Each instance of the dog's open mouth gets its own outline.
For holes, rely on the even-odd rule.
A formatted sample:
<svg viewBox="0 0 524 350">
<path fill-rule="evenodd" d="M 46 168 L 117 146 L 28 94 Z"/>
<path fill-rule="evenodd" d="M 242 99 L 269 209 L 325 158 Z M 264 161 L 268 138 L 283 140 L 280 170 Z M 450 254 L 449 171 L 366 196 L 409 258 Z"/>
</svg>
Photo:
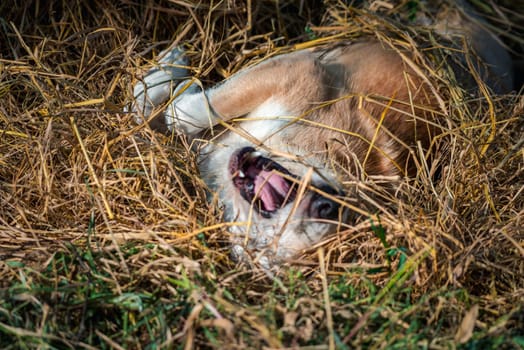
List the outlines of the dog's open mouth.
<svg viewBox="0 0 524 350">
<path fill-rule="evenodd" d="M 282 166 L 270 159 L 262 156 L 251 147 L 245 147 L 235 152 L 230 160 L 229 169 L 234 184 L 243 198 L 250 203 L 263 217 L 268 218 L 275 212 L 282 207 L 295 199 L 297 184 L 288 178 L 295 178 L 295 176 Z"/>
</svg>

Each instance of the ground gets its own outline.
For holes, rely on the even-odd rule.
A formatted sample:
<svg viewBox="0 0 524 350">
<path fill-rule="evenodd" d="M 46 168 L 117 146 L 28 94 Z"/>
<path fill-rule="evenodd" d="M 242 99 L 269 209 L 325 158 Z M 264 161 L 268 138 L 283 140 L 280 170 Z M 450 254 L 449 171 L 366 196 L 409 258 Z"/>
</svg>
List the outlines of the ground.
<svg viewBox="0 0 524 350">
<path fill-rule="evenodd" d="M 152 132 L 146 125 L 138 125 L 122 110 L 132 99 L 132 86 L 159 52 L 174 41 L 186 47 L 193 72 L 205 85 L 217 82 L 250 63 L 278 52 L 367 36 L 411 46 L 413 51 L 423 53 L 432 36 L 414 25 L 416 17 L 432 7 L 423 1 L 356 1 L 353 7 L 338 1 L 220 1 L 199 4 L 189 1 L 31 1 L 24 2 L 4 1 L 0 4 L 0 329 L 1 348 L 132 348 L 304 349 L 409 348 L 519 349 L 524 347 L 524 210 L 523 96 L 518 93 L 503 95 L 466 95 L 437 71 L 426 67 L 428 76 L 438 81 L 450 132 L 434 143 L 432 168 L 400 183 L 395 197 L 353 227 L 271 273 L 230 260 L 227 228 L 216 201 L 206 201 L 206 188 L 200 179 L 186 138 Z M 524 50 L 522 16 L 513 2 L 472 1 L 472 5 L 502 37 L 517 59 Z"/>
</svg>

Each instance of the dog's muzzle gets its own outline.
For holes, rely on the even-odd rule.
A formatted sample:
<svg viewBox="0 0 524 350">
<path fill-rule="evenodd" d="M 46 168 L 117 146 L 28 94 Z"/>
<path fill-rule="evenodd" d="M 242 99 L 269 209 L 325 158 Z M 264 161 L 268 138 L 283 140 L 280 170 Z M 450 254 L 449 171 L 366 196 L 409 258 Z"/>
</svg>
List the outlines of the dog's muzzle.
<svg viewBox="0 0 524 350">
<path fill-rule="evenodd" d="M 298 186 L 300 179 L 278 163 L 268 158 L 263 156 L 252 147 L 244 147 L 234 152 L 229 162 L 229 170 L 234 185 L 244 200 L 251 204 L 256 211 L 264 218 L 271 218 L 272 214 L 296 199 Z M 328 185 L 317 186 L 318 191 L 312 193 L 307 213 L 310 218 L 326 220 L 337 220 L 340 216 L 340 204 L 330 198 L 341 195 L 341 193 Z"/>
</svg>

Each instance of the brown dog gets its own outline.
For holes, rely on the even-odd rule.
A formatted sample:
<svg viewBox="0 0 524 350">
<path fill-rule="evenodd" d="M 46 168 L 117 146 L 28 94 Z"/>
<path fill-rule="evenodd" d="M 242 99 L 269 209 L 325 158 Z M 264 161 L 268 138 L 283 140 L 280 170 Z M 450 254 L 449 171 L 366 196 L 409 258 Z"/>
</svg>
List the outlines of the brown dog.
<svg viewBox="0 0 524 350">
<path fill-rule="evenodd" d="M 192 138 L 203 135 L 208 129 L 207 143 L 199 151 L 199 171 L 213 193 L 217 193 L 225 211 L 225 220 L 232 222 L 233 252 L 237 258 L 255 253 L 264 267 L 288 258 L 340 229 L 355 214 L 343 203 L 350 193 L 345 193 L 342 184 L 350 172 L 391 176 L 411 174 L 414 163 L 409 149 L 417 144 L 427 147 L 431 139 L 440 130 L 433 112 L 437 99 L 430 84 L 414 66 L 407 53 L 371 39 L 328 47 L 304 50 L 278 56 L 241 71 L 214 87 L 203 90 L 190 82 L 179 83 L 188 73 L 183 51 L 177 48 L 163 54 L 158 67 L 151 70 L 135 87 L 135 102 L 132 107 L 139 121 L 145 120 L 155 108 L 171 100 L 163 114 L 160 124 L 154 126 L 182 133 Z M 478 73 L 495 92 L 511 90 L 511 60 L 496 38 L 464 15 L 455 10 L 435 25 L 435 30 L 449 39 L 464 38 L 473 49 Z M 462 63 L 470 59 L 463 55 Z"/>
</svg>

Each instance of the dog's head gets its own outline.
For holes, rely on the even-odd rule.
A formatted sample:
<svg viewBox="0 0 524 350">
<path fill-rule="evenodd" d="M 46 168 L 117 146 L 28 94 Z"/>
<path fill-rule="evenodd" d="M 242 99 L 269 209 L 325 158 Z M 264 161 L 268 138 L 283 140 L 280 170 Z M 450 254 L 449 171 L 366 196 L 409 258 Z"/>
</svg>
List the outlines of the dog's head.
<svg viewBox="0 0 524 350">
<path fill-rule="evenodd" d="M 339 184 L 331 173 L 315 164 L 307 164 L 303 161 L 285 156 L 279 156 L 263 150 L 257 149 L 250 145 L 231 145 L 227 147 L 215 149 L 206 156 L 202 157 L 200 167 L 203 177 L 213 188 L 224 208 L 226 222 L 234 223 L 230 230 L 233 235 L 233 257 L 240 260 L 248 251 L 264 265 L 284 260 L 313 245 L 329 234 L 343 228 L 343 223 L 348 220 L 349 212 L 343 204 L 344 195 Z"/>
</svg>

